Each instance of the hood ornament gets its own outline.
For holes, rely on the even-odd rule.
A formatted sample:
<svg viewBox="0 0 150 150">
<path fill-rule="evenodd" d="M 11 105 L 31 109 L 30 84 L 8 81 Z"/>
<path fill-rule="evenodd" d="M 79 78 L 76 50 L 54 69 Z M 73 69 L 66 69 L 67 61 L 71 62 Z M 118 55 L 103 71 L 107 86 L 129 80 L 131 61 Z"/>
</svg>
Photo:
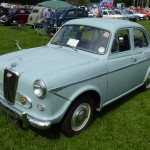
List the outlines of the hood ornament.
<svg viewBox="0 0 150 150">
<path fill-rule="evenodd" d="M 7 73 L 7 77 L 9 78 L 13 76 L 12 75 L 11 73 Z"/>
</svg>

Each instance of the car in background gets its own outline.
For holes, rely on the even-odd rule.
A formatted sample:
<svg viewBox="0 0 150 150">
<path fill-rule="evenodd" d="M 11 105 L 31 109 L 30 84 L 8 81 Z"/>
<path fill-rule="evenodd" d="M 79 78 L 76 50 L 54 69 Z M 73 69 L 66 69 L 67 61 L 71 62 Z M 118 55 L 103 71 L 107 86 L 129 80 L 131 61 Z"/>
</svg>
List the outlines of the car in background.
<svg viewBox="0 0 150 150">
<path fill-rule="evenodd" d="M 142 14 L 146 14 L 150 21 L 150 12 L 148 11 L 142 10 L 137 11 Z"/>
<path fill-rule="evenodd" d="M 63 24 L 68 21 L 73 19 L 82 18 L 88 17 L 88 12 L 82 8 L 80 8 L 74 7 L 76 8 L 60 9 L 53 9 L 53 14 L 51 20 L 52 18 L 51 22 L 51 26 L 58 28 Z M 31 25 L 33 26 L 38 24 L 42 24 L 43 22 L 43 11 L 47 8 L 38 6 L 36 7 L 34 7 L 31 13 L 28 18 L 27 25 Z"/>
<path fill-rule="evenodd" d="M 36 6 L 32 9 L 31 13 L 30 13 L 26 24 L 29 25 L 34 26 L 34 24 L 40 21 L 43 17 L 43 12 L 46 8 L 47 7 Z"/>
<path fill-rule="evenodd" d="M 9 14 L 11 9 L 12 8 L 8 8 L 0 7 L 0 18 L 3 16 L 5 16 Z"/>
<path fill-rule="evenodd" d="M 120 14 L 118 14 L 113 10 L 103 10 L 103 18 L 107 18 L 120 19 L 127 20 L 127 17 Z"/>
<path fill-rule="evenodd" d="M 7 15 L 2 16 L 0 19 L 0 23 L 7 25 L 11 25 L 15 22 L 19 22 L 18 21 L 24 24 L 25 23 L 27 22 L 29 14 L 31 13 L 31 9 L 25 8 L 11 8 L 9 11 L 11 12 Z"/>
<path fill-rule="evenodd" d="M 73 19 L 84 18 L 88 17 L 88 13 L 85 9 L 74 7 L 75 8 L 71 8 L 64 10 L 59 10 L 59 9 L 55 11 L 55 12 L 53 16 L 53 21 L 54 27 L 59 27 L 61 26 L 68 21 Z"/>
<path fill-rule="evenodd" d="M 140 18 L 140 20 L 148 20 L 149 19 L 147 15 L 146 14 L 142 14 L 138 12 L 135 10 L 128 10 L 129 15 L 130 14 L 134 14 L 139 16 Z"/>
<path fill-rule="evenodd" d="M 124 9 L 115 9 L 116 14 L 118 14 L 122 15 L 128 19 L 130 21 L 135 21 L 140 20 L 140 17 L 139 16 L 134 14 L 130 14 Z"/>
<path fill-rule="evenodd" d="M 41 129 L 47 129 L 56 124 L 60 124 L 61 132 L 68 136 L 73 136 L 78 134 L 88 127 L 94 117 L 96 111 L 100 111 L 104 107 L 140 87 L 145 90 L 150 89 L 150 43 L 148 34 L 144 28 L 140 24 L 133 22 L 124 20 L 99 18 L 85 18 L 81 19 L 74 19 L 65 23 L 61 27 L 48 44 L 45 46 L 23 50 L 3 55 L 0 56 L 0 111 L 5 115 L 13 120 L 17 121 L 19 119 L 23 121 L 23 126 L 28 125 Z"/>
</svg>

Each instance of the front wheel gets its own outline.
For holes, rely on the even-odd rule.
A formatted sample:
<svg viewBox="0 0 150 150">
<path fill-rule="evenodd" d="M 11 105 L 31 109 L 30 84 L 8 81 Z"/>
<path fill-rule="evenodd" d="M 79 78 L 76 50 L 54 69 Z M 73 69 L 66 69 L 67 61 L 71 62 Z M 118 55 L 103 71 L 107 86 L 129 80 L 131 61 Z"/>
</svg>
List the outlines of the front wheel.
<svg viewBox="0 0 150 150">
<path fill-rule="evenodd" d="M 66 114 L 66 115 L 63 120 L 61 125 L 61 129 L 63 133 L 67 136 L 71 136 L 70 137 L 78 134 L 82 132 L 90 123 L 93 117 L 93 115 L 95 111 L 95 107 L 93 99 L 89 96 L 81 96 L 72 104 Z"/>
</svg>

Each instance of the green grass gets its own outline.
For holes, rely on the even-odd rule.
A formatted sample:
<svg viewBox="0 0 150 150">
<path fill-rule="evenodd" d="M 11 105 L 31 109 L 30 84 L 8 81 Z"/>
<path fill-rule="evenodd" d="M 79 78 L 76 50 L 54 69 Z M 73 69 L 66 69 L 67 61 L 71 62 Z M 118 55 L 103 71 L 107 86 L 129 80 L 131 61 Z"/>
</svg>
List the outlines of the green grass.
<svg viewBox="0 0 150 150">
<path fill-rule="evenodd" d="M 149 150 L 150 148 L 150 92 L 141 92 L 138 90 L 129 95 L 106 107 L 99 113 L 97 114 L 89 128 L 81 134 L 72 138 L 66 137 L 60 133 L 58 126 L 54 126 L 48 130 L 40 130 L 30 127 L 26 130 L 18 126 L 1 114 L 0 115 L 0 149 L 3 150 Z M 21 48 L 29 48 L 44 45 L 49 41 L 50 37 L 45 37 L 41 35 L 36 34 L 33 29 L 29 28 L 26 30 L 20 30 L 12 29 L 12 27 L 0 26 L 0 54 L 3 54 L 14 51 L 18 51 L 18 48 L 14 45 L 14 40 L 19 40 Z M 150 21 L 142 21 L 138 23 L 143 25 L 147 30 L 150 36 Z"/>
</svg>

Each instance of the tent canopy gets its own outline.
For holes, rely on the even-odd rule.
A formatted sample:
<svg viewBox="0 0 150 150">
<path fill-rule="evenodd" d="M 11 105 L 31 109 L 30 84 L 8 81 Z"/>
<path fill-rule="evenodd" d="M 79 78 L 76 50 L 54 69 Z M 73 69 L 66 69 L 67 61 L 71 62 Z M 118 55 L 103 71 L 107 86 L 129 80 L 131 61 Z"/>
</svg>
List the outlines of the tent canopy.
<svg viewBox="0 0 150 150">
<path fill-rule="evenodd" d="M 64 9 L 68 8 L 73 7 L 73 5 L 68 3 L 64 1 L 58 0 L 49 0 L 51 1 L 46 1 L 36 4 L 39 6 L 41 6 L 49 8 L 58 9 Z"/>
</svg>

